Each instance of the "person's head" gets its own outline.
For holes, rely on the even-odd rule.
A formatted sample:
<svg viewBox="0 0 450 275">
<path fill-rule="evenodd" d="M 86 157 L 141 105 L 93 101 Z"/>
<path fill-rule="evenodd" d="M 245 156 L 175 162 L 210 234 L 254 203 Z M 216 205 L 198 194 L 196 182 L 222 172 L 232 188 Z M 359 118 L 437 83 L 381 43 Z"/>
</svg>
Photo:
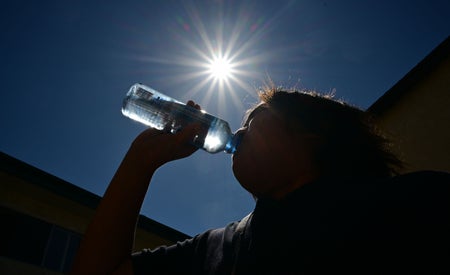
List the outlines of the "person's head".
<svg viewBox="0 0 450 275">
<path fill-rule="evenodd" d="M 289 181 L 296 181 L 296 188 L 312 180 L 329 178 L 336 180 L 358 178 L 377 178 L 388 177 L 395 173 L 395 168 L 399 166 L 400 162 L 388 149 L 386 139 L 379 134 L 369 114 L 359 109 L 334 99 L 330 96 L 323 96 L 313 92 L 286 91 L 270 87 L 260 94 L 261 103 L 249 111 L 249 115 L 240 133 L 243 137 L 241 145 L 233 159 L 233 170 L 236 177 L 244 187 L 256 196 L 268 196 L 272 189 L 282 188 L 286 185 L 292 185 Z M 252 121 L 258 122 L 252 129 Z"/>
</svg>

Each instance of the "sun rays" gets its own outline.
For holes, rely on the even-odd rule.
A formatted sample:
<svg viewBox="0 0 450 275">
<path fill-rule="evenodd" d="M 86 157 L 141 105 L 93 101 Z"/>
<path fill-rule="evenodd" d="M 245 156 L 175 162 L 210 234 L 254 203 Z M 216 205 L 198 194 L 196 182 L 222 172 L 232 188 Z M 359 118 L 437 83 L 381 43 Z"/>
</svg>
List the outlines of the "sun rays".
<svg viewBox="0 0 450 275">
<path fill-rule="evenodd" d="M 261 83 L 266 76 L 263 66 L 264 62 L 272 58 L 271 54 L 263 50 L 263 38 L 270 28 L 271 21 L 252 14 L 253 7 L 248 5 L 235 6 L 232 11 L 221 4 L 212 7 L 213 12 L 205 13 L 202 6 L 202 14 L 193 2 L 188 2 L 174 14 L 175 20 L 169 21 L 167 34 L 171 41 L 164 41 L 164 45 L 159 52 L 135 57 L 152 66 L 159 65 L 159 71 L 152 71 L 156 74 L 162 75 L 169 86 L 185 89 L 180 100 L 195 99 L 204 109 L 209 110 L 216 105 L 218 115 L 225 115 L 228 111 L 240 113 L 257 100 L 256 83 Z"/>
</svg>

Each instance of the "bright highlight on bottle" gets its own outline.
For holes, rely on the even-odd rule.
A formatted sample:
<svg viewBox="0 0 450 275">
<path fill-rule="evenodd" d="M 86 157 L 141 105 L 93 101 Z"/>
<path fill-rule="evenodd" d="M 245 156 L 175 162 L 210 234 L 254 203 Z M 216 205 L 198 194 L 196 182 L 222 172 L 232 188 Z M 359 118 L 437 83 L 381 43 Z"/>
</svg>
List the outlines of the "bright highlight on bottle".
<svg viewBox="0 0 450 275">
<path fill-rule="evenodd" d="M 218 148 L 222 146 L 223 142 L 219 137 L 208 134 L 205 139 L 204 146 L 205 147 L 207 151 L 216 151 L 217 149 Z"/>
<path fill-rule="evenodd" d="M 209 72 L 214 79 L 219 80 L 227 80 L 232 74 L 232 66 L 231 62 L 227 59 L 223 57 L 214 57 L 210 64 L 209 65 Z"/>
</svg>

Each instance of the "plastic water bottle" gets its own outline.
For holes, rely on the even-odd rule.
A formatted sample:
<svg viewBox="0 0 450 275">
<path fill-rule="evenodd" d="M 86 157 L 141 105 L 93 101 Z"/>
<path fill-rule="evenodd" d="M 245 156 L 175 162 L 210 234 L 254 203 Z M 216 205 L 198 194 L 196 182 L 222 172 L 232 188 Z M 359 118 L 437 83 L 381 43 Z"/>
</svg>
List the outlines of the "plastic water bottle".
<svg viewBox="0 0 450 275">
<path fill-rule="evenodd" d="M 222 151 L 233 154 L 235 152 L 237 144 L 237 138 L 232 134 L 229 124 L 225 121 L 193 107 L 184 104 L 151 88 L 141 84 L 135 84 L 129 90 L 123 102 L 122 111 L 123 115 L 151 127 L 160 130 L 164 130 L 173 133 L 177 132 L 190 123 L 198 123 L 201 125 L 200 130 L 193 142 L 194 145 L 210 153 L 216 153 Z"/>
</svg>

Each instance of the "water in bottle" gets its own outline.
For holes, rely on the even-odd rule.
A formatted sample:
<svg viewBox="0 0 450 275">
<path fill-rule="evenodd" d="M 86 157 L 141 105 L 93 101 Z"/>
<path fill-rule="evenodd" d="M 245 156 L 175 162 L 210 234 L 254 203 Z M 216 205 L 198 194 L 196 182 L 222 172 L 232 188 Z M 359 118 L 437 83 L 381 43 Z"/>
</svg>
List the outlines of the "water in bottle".
<svg viewBox="0 0 450 275">
<path fill-rule="evenodd" d="M 135 84 L 130 89 L 123 102 L 122 112 L 125 116 L 149 126 L 157 129 L 175 133 L 190 123 L 197 123 L 201 126 L 199 132 L 193 142 L 194 145 L 210 153 L 216 153 L 222 151 L 229 153 L 234 153 L 237 145 L 237 138 L 232 133 L 229 124 L 225 121 L 193 107 L 184 104 L 151 88 L 141 84 Z"/>
</svg>

